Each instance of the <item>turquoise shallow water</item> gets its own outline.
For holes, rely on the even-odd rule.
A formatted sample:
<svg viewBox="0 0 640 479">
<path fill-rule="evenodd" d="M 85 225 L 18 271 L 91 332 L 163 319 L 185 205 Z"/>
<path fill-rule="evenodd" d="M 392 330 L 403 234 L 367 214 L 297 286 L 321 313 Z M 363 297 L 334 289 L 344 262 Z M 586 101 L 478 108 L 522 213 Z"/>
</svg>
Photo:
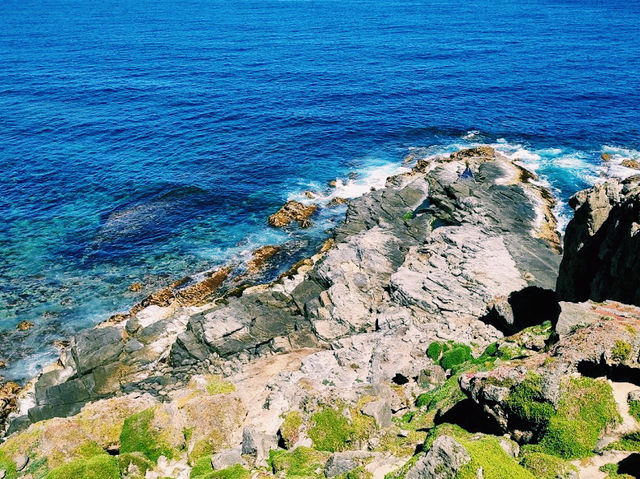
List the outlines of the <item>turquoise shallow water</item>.
<svg viewBox="0 0 640 479">
<path fill-rule="evenodd" d="M 285 200 L 309 188 L 324 191 L 327 181 L 358 171 L 361 177 L 341 185 L 339 194 L 356 195 L 395 170 L 412 147 L 428 147 L 433 154 L 476 142 L 489 142 L 538 171 L 562 199 L 598 179 L 604 168 L 598 158 L 603 151 L 614 153 L 614 166 L 624 158 L 640 157 L 640 66 L 639 3 L 626 1 L 409 1 L 303 0 L 222 2 L 217 0 L 149 1 L 6 0 L 0 4 L 0 355 L 11 366 L 1 374 L 20 379 L 56 356 L 51 343 L 127 307 L 146 293 L 179 277 L 247 257 L 251 249 L 262 244 L 290 241 L 310 250 L 341 213 L 324 214 L 310 231 L 288 233 L 268 229 L 264 219 Z M 15 333 L 15 324 L 26 319 L 36 323 L 32 331 Z M 144 292 L 132 293 L 126 288 L 136 280 L 146 284 Z M 616 165 L 608 173 L 629 174 Z"/>
</svg>

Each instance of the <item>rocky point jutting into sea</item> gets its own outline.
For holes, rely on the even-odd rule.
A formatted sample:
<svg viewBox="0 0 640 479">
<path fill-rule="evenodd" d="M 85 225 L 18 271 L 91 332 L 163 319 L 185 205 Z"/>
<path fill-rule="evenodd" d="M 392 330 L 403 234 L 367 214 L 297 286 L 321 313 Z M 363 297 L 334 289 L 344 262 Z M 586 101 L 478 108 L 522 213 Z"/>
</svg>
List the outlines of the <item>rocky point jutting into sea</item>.
<svg viewBox="0 0 640 479">
<path fill-rule="evenodd" d="M 572 197 L 575 218 L 569 223 L 562 249 L 553 214 L 554 199 L 533 174 L 485 145 L 438 158 L 418 159 L 411 171 L 389 178 L 385 187 L 349 201 L 345 220 L 317 253 L 268 284 L 252 284 L 252 275 L 277 256 L 278 247 L 260 248 L 244 277 L 224 267 L 197 284 L 177 283 L 150 296 L 128 312 L 78 334 L 58 360 L 23 389 L 6 383 L 0 396 L 6 433 L 0 448 L 0 478 L 312 478 L 578 478 L 636 476 L 640 466 L 640 299 L 638 295 L 640 235 L 640 177 L 608 181 Z M 272 226 L 303 227 L 313 220 L 315 208 L 291 202 L 269 219 Z"/>
</svg>

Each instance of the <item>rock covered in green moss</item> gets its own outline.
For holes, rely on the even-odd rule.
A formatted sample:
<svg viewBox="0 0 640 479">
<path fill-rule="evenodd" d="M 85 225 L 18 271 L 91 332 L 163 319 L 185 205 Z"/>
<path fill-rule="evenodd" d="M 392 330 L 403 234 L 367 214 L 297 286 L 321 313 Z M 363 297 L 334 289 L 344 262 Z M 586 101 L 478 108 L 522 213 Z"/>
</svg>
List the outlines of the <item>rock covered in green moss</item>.
<svg viewBox="0 0 640 479">
<path fill-rule="evenodd" d="M 279 430 L 281 438 L 284 442 L 285 448 L 290 449 L 297 443 L 300 437 L 300 429 L 303 423 L 302 414 L 298 411 L 291 411 L 285 415 Z"/>
<path fill-rule="evenodd" d="M 629 411 L 630 415 L 636 419 L 640 424 L 640 389 L 629 392 L 627 401 L 629 405 Z"/>
<path fill-rule="evenodd" d="M 156 406 L 132 415 L 124 421 L 120 438 L 120 452 L 125 453 L 139 452 L 151 461 L 157 462 L 160 456 L 171 458 L 175 457 L 184 440 L 172 425 L 169 412 L 160 406 Z"/>
<path fill-rule="evenodd" d="M 538 452 L 529 452 L 524 454 L 521 460 L 521 464 L 526 468 L 538 479 L 573 479 L 577 473 L 577 468 L 568 462 L 555 456 Z"/>
<path fill-rule="evenodd" d="M 120 470 L 117 458 L 104 454 L 91 457 L 88 459 L 79 459 L 66 464 L 52 470 L 47 474 L 46 479 L 121 479 Z"/>
<path fill-rule="evenodd" d="M 579 458 L 591 455 L 598 440 L 607 429 L 618 423 L 620 419 L 610 385 L 606 381 L 582 377 L 570 377 L 563 379 L 560 387 L 559 400 L 556 405 L 548 398 L 543 378 L 540 374 L 529 371 L 522 377 L 516 380 L 509 378 L 499 379 L 495 376 L 483 375 L 481 388 L 468 378 L 461 384 L 471 395 L 474 400 L 486 405 L 488 410 L 505 432 L 509 433 L 518 441 L 538 443 L 536 447 L 541 452 L 567 459 Z"/>
<path fill-rule="evenodd" d="M 366 440 L 375 428 L 375 421 L 370 417 L 365 416 L 356 408 L 347 408 L 343 405 L 336 408 L 323 407 L 311 416 L 311 424 L 307 432 L 312 441 L 315 448 L 319 450 L 334 452 L 357 448 L 359 442 Z"/>
<path fill-rule="evenodd" d="M 416 462 L 406 475 L 406 479 L 419 479 L 423 478 L 444 479 L 455 477 L 462 468 L 471 461 L 471 457 L 468 452 L 460 443 L 450 436 L 444 434 L 439 436 L 432 442 L 430 447 L 425 456 Z"/>
<path fill-rule="evenodd" d="M 439 478 L 472 479 L 479 477 L 486 479 L 535 479 L 534 475 L 504 450 L 500 443 L 500 438 L 493 436 L 481 434 L 471 434 L 456 426 L 445 424 L 431 430 L 424 444 L 425 454 L 412 457 L 407 466 L 388 476 L 391 479 L 399 478 L 416 479 L 428 477 Z"/>
<path fill-rule="evenodd" d="M 268 463 L 271 469 L 274 474 L 280 474 L 289 479 L 315 478 L 319 479 L 324 477 L 324 468 L 327 461 L 330 456 L 330 453 L 316 450 L 305 447 L 299 447 L 291 451 L 275 450 L 271 451 Z"/>
</svg>

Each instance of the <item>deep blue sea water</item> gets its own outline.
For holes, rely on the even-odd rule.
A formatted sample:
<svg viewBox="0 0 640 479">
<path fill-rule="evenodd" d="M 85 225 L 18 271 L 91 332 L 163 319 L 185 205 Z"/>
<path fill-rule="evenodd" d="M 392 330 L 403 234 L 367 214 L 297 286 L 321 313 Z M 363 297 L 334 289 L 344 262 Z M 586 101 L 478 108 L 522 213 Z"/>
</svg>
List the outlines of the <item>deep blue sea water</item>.
<svg viewBox="0 0 640 479">
<path fill-rule="evenodd" d="M 403 0 L 155 0 L 5 0 L 0 3 L 0 331 L 0 358 L 10 364 L 0 374 L 20 379 L 56 356 L 51 342 L 127 308 L 150 291 L 180 277 L 246 257 L 257 245 L 294 240 L 313 246 L 338 214 L 324 213 L 310 231 L 288 233 L 269 229 L 264 219 L 285 200 L 311 188 L 325 193 L 326 182 L 358 171 L 359 179 L 340 182 L 339 195 L 356 195 L 395 170 L 410 149 L 422 147 L 434 154 L 476 142 L 489 142 L 538 171 L 563 201 L 603 173 L 630 174 L 623 167 L 605 167 L 599 159 L 601 152 L 613 153 L 615 166 L 624 158 L 640 158 L 640 1 L 481 0 L 449 1 Z M 36 323 L 31 332 L 15 333 L 15 325 L 23 319 Z M 128 286 L 137 280 L 146 284 L 143 293 L 129 293 Z"/>
</svg>

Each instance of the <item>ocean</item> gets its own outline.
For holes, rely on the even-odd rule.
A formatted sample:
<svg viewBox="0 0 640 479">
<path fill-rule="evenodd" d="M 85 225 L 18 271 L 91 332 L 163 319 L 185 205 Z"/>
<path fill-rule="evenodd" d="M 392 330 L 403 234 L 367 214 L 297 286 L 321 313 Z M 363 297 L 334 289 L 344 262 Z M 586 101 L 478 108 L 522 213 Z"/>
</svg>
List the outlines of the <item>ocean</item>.
<svg viewBox="0 0 640 479">
<path fill-rule="evenodd" d="M 19 380 L 34 374 L 58 355 L 53 343 L 126 309 L 151 292 L 182 277 L 246 259 L 260 245 L 287 243 L 299 256 L 313 251 L 344 213 L 344 209 L 323 209 L 311 229 L 284 231 L 269 228 L 265 219 L 289 198 L 305 199 L 304 190 L 316 191 L 324 205 L 335 196 L 354 197 L 384 183 L 384 177 L 401 170 L 403 158 L 413 152 L 433 156 L 478 143 L 489 143 L 536 171 L 560 199 L 557 211 L 563 225 L 569 219 L 568 196 L 608 175 L 629 175 L 635 171 L 621 166 L 622 159 L 640 159 L 640 1 L 387 0 L 218 0 L 152 1 L 4 0 L 0 5 L 0 359 L 8 364 L 0 375 Z M 29 331 L 15 331 L 23 319 L 35 324 Z M 139 293 L 128 290 L 135 281 L 145 285 Z M 610 163 L 600 160 L 602 152 L 612 154 Z M 326 185 L 338 178 L 335 191 Z"/>
</svg>

